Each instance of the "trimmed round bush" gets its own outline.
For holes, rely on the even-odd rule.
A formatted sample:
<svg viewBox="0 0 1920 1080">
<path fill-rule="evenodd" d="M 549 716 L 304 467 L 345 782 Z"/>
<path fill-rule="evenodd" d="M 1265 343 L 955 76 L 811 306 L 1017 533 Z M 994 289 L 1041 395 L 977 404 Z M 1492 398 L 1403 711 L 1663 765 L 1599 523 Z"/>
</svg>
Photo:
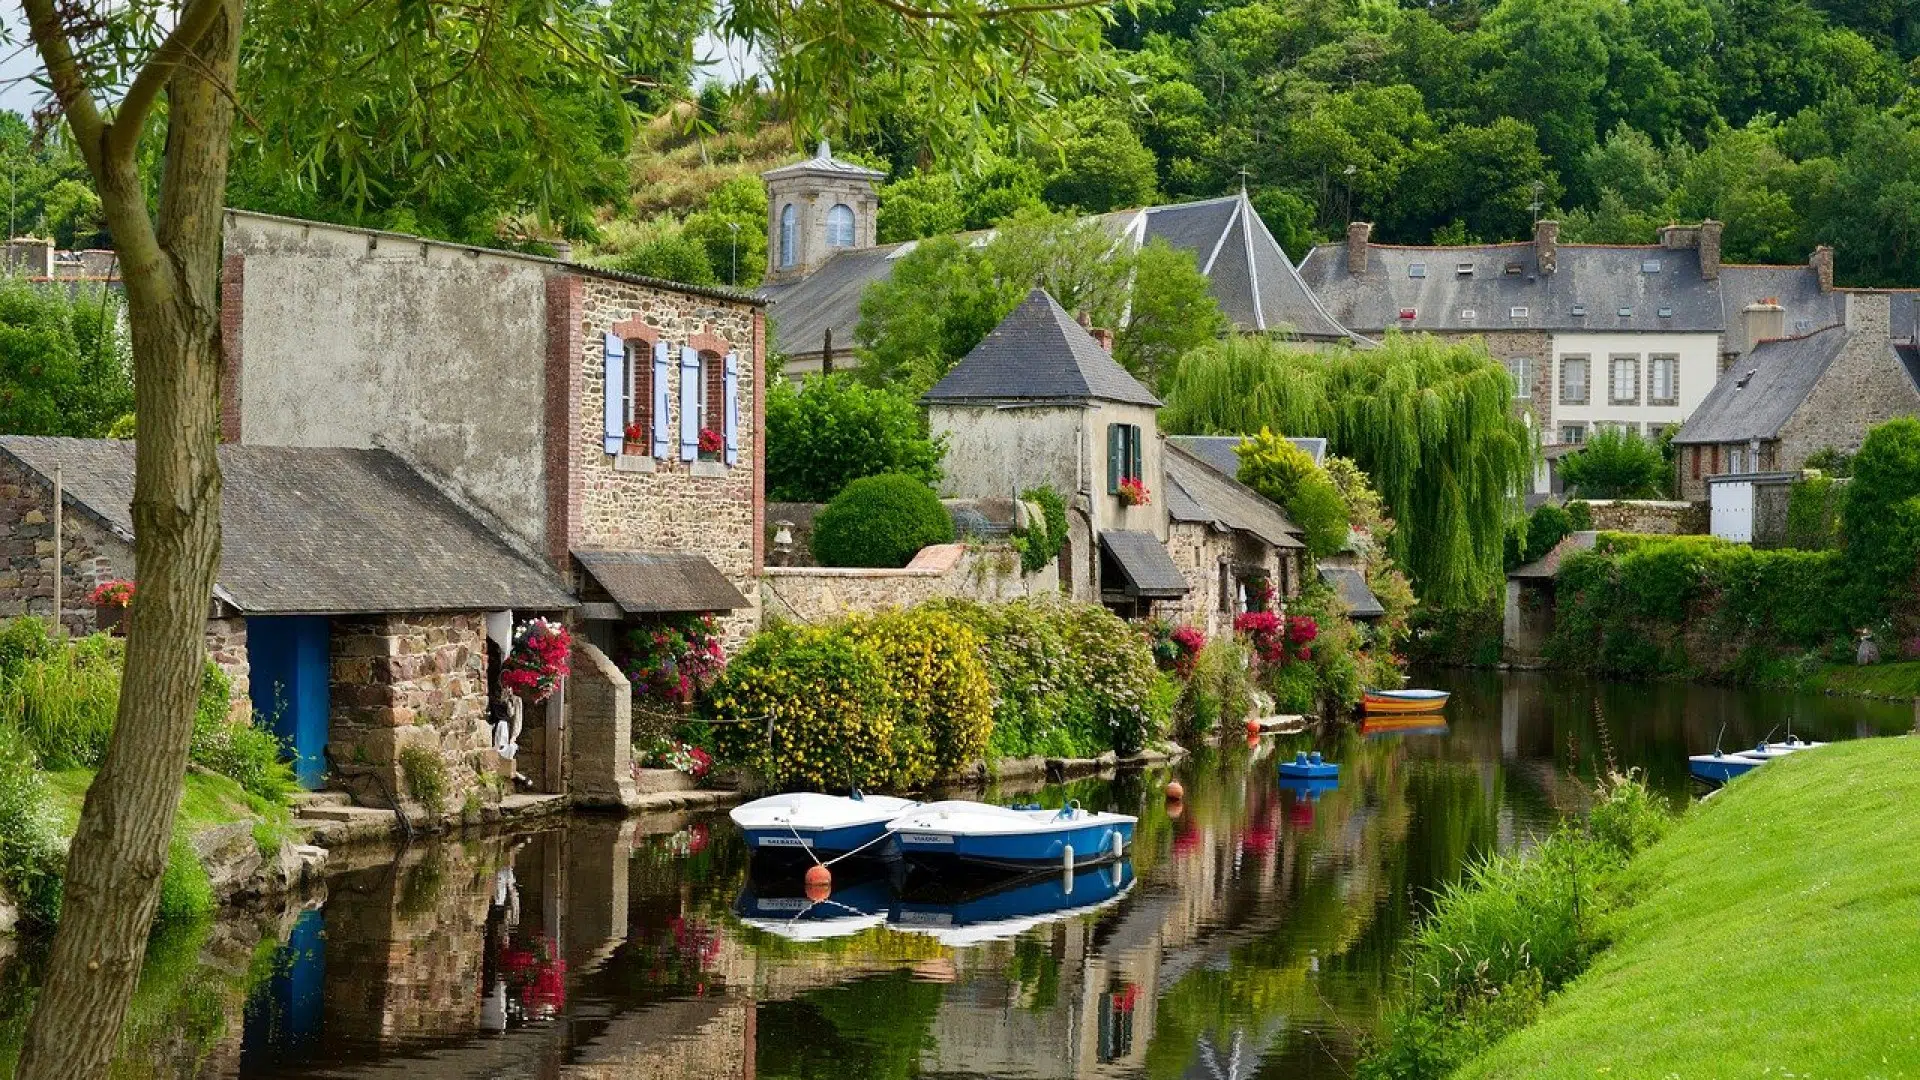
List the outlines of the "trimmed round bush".
<svg viewBox="0 0 1920 1080">
<path fill-rule="evenodd" d="M 950 776 L 982 757 L 993 728 L 992 690 L 983 656 L 984 645 L 979 633 L 942 611 L 920 608 L 855 619 L 847 626 L 852 635 L 870 645 L 885 663 L 896 727 L 923 730 L 930 741 L 933 775 Z"/>
<path fill-rule="evenodd" d="M 903 568 L 923 546 L 952 542 L 954 535 L 952 521 L 933 490 L 919 479 L 903 474 L 887 474 L 859 479 L 848 484 L 816 517 L 811 545 L 814 556 L 825 567 Z"/>
</svg>

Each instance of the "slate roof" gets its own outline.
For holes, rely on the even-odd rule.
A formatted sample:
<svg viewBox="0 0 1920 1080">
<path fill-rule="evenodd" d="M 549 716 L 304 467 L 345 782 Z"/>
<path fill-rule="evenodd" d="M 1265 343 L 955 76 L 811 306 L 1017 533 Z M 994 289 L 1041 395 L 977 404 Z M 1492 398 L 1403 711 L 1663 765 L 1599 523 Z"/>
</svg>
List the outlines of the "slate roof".
<svg viewBox="0 0 1920 1080">
<path fill-rule="evenodd" d="M 260 614 L 322 614 L 572 608 L 576 602 L 554 575 L 518 554 L 393 454 L 379 450 L 221 445 L 218 450 L 223 477 L 221 562 L 216 576 L 218 596 L 240 612 Z M 129 542 L 132 538 L 133 442 L 20 436 L 0 436 L 0 453 L 49 479 L 58 464 L 68 498 Z"/>
<path fill-rule="evenodd" d="M 1099 400 L 1158 407 L 1161 402 L 1131 375 L 1043 289 L 1035 289 L 923 398 L 929 403 L 1052 400 L 1077 402 Z"/>
<path fill-rule="evenodd" d="M 818 143 L 814 157 L 773 169 L 761 174 L 763 179 L 776 179 L 794 175 L 823 174 L 837 175 L 877 180 L 884 180 L 887 173 L 833 157 L 828 140 L 823 139 Z"/>
<path fill-rule="evenodd" d="M 1300 529 L 1287 517 L 1284 510 L 1250 488 L 1214 469 L 1210 464 L 1170 441 L 1163 459 L 1169 512 L 1175 520 L 1204 523 L 1252 535 L 1277 548 L 1301 548 Z"/>
<path fill-rule="evenodd" d="M 1388 329 L 1464 331 L 1549 330 L 1563 332 L 1718 332 L 1724 320 L 1719 286 L 1701 275 L 1697 250 L 1648 246 L 1558 245 L 1556 271 L 1540 274 L 1534 244 L 1523 242 L 1451 247 L 1369 246 L 1366 273 L 1358 278 L 1349 273 L 1345 243 L 1317 245 L 1300 265 L 1301 275 L 1335 319 L 1361 333 Z M 1410 321 L 1399 318 L 1405 308 L 1416 312 Z M 1526 308 L 1525 316 L 1514 317 L 1514 308 Z"/>
<path fill-rule="evenodd" d="M 573 556 L 626 614 L 689 613 L 739 610 L 751 605 L 706 557 L 694 552 L 575 550 Z"/>
<path fill-rule="evenodd" d="M 1103 553 L 1111 558 L 1120 571 L 1123 589 L 1130 596 L 1159 599 L 1181 597 L 1189 591 L 1189 586 L 1163 544 L 1151 533 L 1127 530 L 1106 530 L 1100 533 L 1100 542 Z"/>
<path fill-rule="evenodd" d="M 1835 325 L 1804 336 L 1760 342 L 1720 379 L 1674 437 L 1677 444 L 1741 443 L 1754 439 L 1771 439 L 1805 399 L 1849 339 L 1845 327 Z"/>
<path fill-rule="evenodd" d="M 1508 578 L 1527 579 L 1548 579 L 1556 576 L 1561 562 L 1571 554 L 1591 550 L 1596 546 L 1598 532 L 1591 530 L 1571 532 L 1539 559 L 1516 568 L 1508 573 Z"/>
<path fill-rule="evenodd" d="M 1385 610 L 1367 584 L 1364 576 L 1358 569 L 1344 566 L 1321 566 L 1318 571 L 1322 581 L 1332 586 L 1350 616 L 1359 619 L 1377 618 L 1386 614 Z"/>
<path fill-rule="evenodd" d="M 1111 213 L 1091 219 L 1116 239 L 1116 248 L 1130 250 L 1157 237 L 1192 256 L 1209 278 L 1210 290 L 1228 319 L 1247 330 L 1289 331 L 1304 338 L 1331 339 L 1351 336 L 1320 303 L 1243 195 Z M 895 261 L 913 251 L 915 241 L 838 252 L 809 276 L 796 283 L 765 286 L 757 294 L 771 304 L 772 349 L 790 356 L 811 356 L 821 351 L 826 331 L 831 330 L 836 355 L 851 355 L 862 293 L 867 285 L 890 277 Z M 961 239 L 984 240 L 991 232 L 959 234 Z"/>
<path fill-rule="evenodd" d="M 1246 440 L 1246 436 L 1167 436 L 1168 442 L 1196 457 L 1218 472 L 1230 478 L 1237 478 L 1239 461 L 1235 448 Z M 1309 455 L 1316 464 L 1324 464 L 1327 450 L 1327 439 L 1316 438 L 1288 438 L 1293 445 Z"/>
</svg>

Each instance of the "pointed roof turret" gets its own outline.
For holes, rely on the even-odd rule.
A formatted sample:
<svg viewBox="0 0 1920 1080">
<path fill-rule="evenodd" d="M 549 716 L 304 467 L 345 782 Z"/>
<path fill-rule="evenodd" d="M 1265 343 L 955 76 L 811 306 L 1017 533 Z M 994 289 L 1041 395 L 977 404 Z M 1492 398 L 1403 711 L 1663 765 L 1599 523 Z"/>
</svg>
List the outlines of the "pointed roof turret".
<svg viewBox="0 0 1920 1080">
<path fill-rule="evenodd" d="M 932 403 L 1031 400 L 1083 401 L 1098 400 L 1157 407 L 1162 403 L 1129 373 L 1043 289 L 1036 288 L 923 398 Z"/>
</svg>

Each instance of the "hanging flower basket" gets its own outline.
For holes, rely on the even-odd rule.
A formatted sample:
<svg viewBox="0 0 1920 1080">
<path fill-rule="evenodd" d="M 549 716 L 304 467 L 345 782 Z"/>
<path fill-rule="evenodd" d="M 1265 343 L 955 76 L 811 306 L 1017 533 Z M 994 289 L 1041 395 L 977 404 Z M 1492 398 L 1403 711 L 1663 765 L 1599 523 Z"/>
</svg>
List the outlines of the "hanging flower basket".
<svg viewBox="0 0 1920 1080">
<path fill-rule="evenodd" d="M 571 635 L 564 626 L 543 618 L 535 618 L 519 627 L 515 633 L 513 648 L 502 663 L 501 685 L 530 703 L 539 703 L 549 698 L 570 669 Z"/>
<path fill-rule="evenodd" d="M 137 589 L 134 582 L 125 580 L 110 580 L 95 586 L 90 595 L 90 601 L 95 609 L 97 626 L 101 632 L 117 635 L 124 633 L 127 614 Z"/>
<path fill-rule="evenodd" d="M 1120 480 L 1118 487 L 1118 498 L 1122 505 L 1129 507 L 1150 505 L 1150 491 L 1142 480 L 1131 478 Z"/>
</svg>

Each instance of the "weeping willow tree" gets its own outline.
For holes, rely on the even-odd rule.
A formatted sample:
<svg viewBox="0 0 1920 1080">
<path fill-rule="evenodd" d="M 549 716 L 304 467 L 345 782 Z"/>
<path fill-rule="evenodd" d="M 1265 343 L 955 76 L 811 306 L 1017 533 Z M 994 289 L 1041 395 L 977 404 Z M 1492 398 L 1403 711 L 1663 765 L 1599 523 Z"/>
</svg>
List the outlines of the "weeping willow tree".
<svg viewBox="0 0 1920 1080">
<path fill-rule="evenodd" d="M 1423 602 L 1440 608 L 1484 604 L 1501 581 L 1504 536 L 1534 465 L 1533 442 L 1523 421 L 1511 412 L 1512 392 L 1509 374 L 1478 345 L 1446 344 L 1427 337 L 1389 336 L 1379 349 L 1316 352 L 1264 339 L 1230 337 L 1191 352 L 1181 362 L 1168 387 L 1160 424 L 1168 432 L 1195 434 L 1247 434 L 1268 427 L 1291 436 L 1327 438 L 1331 452 L 1351 458 L 1368 473 L 1399 526 L 1390 540 L 1392 556 L 1408 571 Z"/>
</svg>

